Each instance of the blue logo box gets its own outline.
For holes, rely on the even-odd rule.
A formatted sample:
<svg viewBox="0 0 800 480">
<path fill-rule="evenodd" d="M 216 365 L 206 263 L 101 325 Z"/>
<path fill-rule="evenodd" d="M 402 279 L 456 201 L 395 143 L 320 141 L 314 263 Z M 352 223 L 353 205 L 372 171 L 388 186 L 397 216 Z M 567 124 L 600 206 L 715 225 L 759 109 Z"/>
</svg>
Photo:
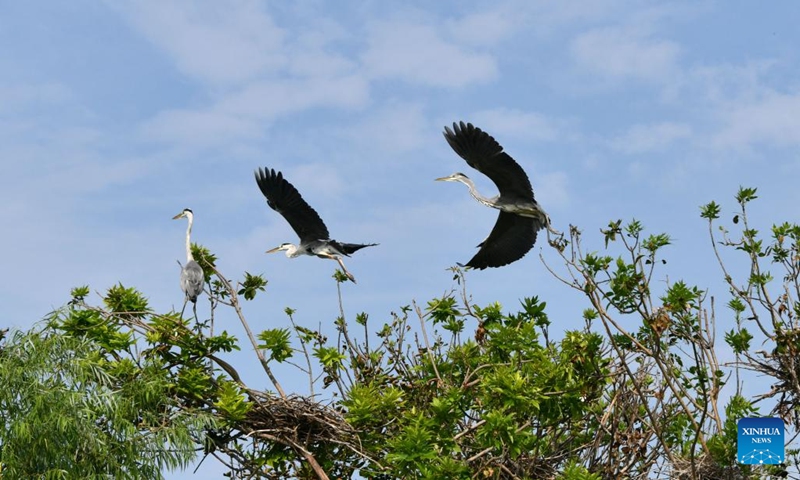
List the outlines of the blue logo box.
<svg viewBox="0 0 800 480">
<path fill-rule="evenodd" d="M 742 464 L 758 465 L 777 464 L 784 463 L 784 422 L 779 418 L 765 417 L 763 418 L 741 418 L 737 424 L 738 453 L 737 451 L 738 462 Z"/>
</svg>

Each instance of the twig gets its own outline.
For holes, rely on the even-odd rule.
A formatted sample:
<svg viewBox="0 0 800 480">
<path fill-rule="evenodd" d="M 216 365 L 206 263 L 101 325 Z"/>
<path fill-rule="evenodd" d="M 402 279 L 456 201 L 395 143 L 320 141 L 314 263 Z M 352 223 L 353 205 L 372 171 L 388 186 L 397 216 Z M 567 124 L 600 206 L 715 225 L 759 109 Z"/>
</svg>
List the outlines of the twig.
<svg viewBox="0 0 800 480">
<path fill-rule="evenodd" d="M 244 316 L 239 303 L 237 293 L 229 282 L 214 266 L 210 266 L 216 275 L 224 285 L 226 289 L 231 297 L 231 303 L 237 314 L 237 315 L 246 331 L 249 339 L 264 370 L 281 397 L 285 399 L 286 395 L 283 389 L 271 370 L 265 357 L 262 351 L 258 348 L 258 344 Z"/>
<path fill-rule="evenodd" d="M 436 360 L 434 355 L 431 349 L 427 334 L 427 331 L 425 326 L 424 317 L 421 310 L 418 306 L 414 300 L 413 304 L 416 312 L 420 321 L 423 338 L 429 358 L 437 379 L 440 385 L 444 384 L 443 383 L 436 364 Z"/>
</svg>

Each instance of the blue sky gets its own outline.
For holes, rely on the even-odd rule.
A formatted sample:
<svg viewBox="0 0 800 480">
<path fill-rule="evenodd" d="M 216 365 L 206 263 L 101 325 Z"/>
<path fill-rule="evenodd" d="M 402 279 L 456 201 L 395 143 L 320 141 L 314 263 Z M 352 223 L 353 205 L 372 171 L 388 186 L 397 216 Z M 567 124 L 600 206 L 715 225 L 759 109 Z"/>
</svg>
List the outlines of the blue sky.
<svg viewBox="0 0 800 480">
<path fill-rule="evenodd" d="M 494 186 L 453 153 L 441 135 L 444 125 L 468 120 L 493 135 L 529 174 L 536 196 L 560 231 L 572 224 L 584 230 L 587 250 L 603 248 L 598 229 L 613 219 L 639 219 L 653 232 L 667 231 L 674 237 L 658 281 L 685 279 L 727 301 L 698 206 L 714 199 L 723 203 L 726 219 L 734 214 L 733 196 L 739 185 L 759 187 L 760 198 L 752 207 L 759 228 L 777 220 L 798 222 L 800 121 L 799 7 L 793 2 L 721 2 L 574 1 L 418 2 L 391 5 L 386 2 L 108 1 L 77 0 L 70 2 L 0 2 L 0 204 L 3 325 L 26 327 L 68 300 L 69 288 L 86 283 L 99 292 L 118 282 L 143 290 L 157 310 L 181 305 L 176 259 L 182 259 L 185 223 L 169 220 L 186 206 L 195 210 L 194 239 L 218 254 L 222 271 L 233 278 L 245 270 L 268 277 L 268 291 L 244 308 L 254 328 L 286 327 L 285 307 L 297 308 L 296 321 L 310 327 L 331 322 L 338 313 L 332 262 L 306 257 L 291 260 L 263 251 L 296 238 L 286 222 L 267 207 L 252 177 L 257 166 L 280 169 L 325 220 L 334 238 L 350 242 L 379 242 L 380 246 L 357 252 L 346 264 L 360 283 L 343 285 L 346 313 L 368 312 L 375 328 L 394 310 L 415 300 L 422 303 L 455 287 L 447 267 L 469 260 L 494 223 L 497 213 L 474 202 L 463 186 L 432 181 L 459 170 L 474 178 L 483 194 L 494 195 Z M 520 297 L 538 295 L 547 301 L 556 331 L 581 326 L 582 298 L 547 274 L 538 255 L 558 266 L 556 253 L 541 241 L 524 259 L 504 268 L 468 273 L 467 282 L 475 304 L 497 301 L 514 311 Z M 728 327 L 729 313 L 720 311 L 720 329 Z M 244 338 L 232 316 L 228 330 Z M 266 383 L 254 370 L 253 387 Z M 244 367 L 252 353 L 235 358 Z"/>
</svg>

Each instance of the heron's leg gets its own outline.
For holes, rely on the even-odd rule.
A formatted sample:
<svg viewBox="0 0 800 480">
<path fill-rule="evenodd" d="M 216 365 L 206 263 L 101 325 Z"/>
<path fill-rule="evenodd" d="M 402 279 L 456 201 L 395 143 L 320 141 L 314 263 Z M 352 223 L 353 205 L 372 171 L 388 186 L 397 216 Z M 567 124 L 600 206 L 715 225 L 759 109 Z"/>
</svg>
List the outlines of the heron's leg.
<svg viewBox="0 0 800 480">
<path fill-rule="evenodd" d="M 184 302 L 183 305 L 180 316 L 182 319 L 185 309 L 186 305 L 188 301 L 188 296 L 185 296 Z"/>
<path fill-rule="evenodd" d="M 548 223 L 546 227 L 548 232 L 548 234 L 552 234 L 556 236 L 563 236 L 563 233 L 555 229 Z"/>
<path fill-rule="evenodd" d="M 315 254 L 321 258 L 325 258 L 337 261 L 344 273 L 347 277 L 349 279 L 354 283 L 356 283 L 355 277 L 347 270 L 343 263 L 341 258 L 337 255 L 322 253 Z"/>
<path fill-rule="evenodd" d="M 199 321 L 198 320 L 196 310 L 196 302 L 193 302 L 193 311 L 195 322 Z"/>
<path fill-rule="evenodd" d="M 340 257 L 336 256 L 332 257 L 338 262 L 346 276 L 354 283 L 356 283 L 355 277 L 347 270 L 343 263 L 343 262 Z"/>
</svg>

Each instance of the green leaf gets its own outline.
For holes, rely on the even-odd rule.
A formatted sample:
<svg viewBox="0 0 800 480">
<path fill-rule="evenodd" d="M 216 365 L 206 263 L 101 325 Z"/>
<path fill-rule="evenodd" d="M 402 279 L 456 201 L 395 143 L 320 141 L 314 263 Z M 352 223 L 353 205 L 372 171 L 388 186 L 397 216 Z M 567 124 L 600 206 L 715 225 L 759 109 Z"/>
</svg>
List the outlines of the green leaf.
<svg viewBox="0 0 800 480">
<path fill-rule="evenodd" d="M 716 202 L 713 201 L 701 207 L 701 217 L 710 220 L 718 219 L 720 214 L 721 208 Z"/>
<path fill-rule="evenodd" d="M 747 203 L 757 198 L 758 198 L 756 194 L 757 190 L 756 188 L 746 188 L 740 186 L 740 187 L 736 195 L 736 199 L 743 207 Z"/>
<path fill-rule="evenodd" d="M 241 289 L 237 293 L 244 296 L 245 300 L 253 300 L 259 291 L 265 291 L 265 286 L 267 285 L 267 281 L 260 275 L 253 275 L 245 271 L 245 278 L 241 285 Z"/>
<path fill-rule="evenodd" d="M 258 338 L 261 342 L 257 348 L 269 351 L 269 359 L 274 360 L 279 363 L 284 361 L 293 355 L 293 350 L 290 341 L 291 332 L 287 329 L 269 329 L 263 331 L 258 334 Z"/>
</svg>

